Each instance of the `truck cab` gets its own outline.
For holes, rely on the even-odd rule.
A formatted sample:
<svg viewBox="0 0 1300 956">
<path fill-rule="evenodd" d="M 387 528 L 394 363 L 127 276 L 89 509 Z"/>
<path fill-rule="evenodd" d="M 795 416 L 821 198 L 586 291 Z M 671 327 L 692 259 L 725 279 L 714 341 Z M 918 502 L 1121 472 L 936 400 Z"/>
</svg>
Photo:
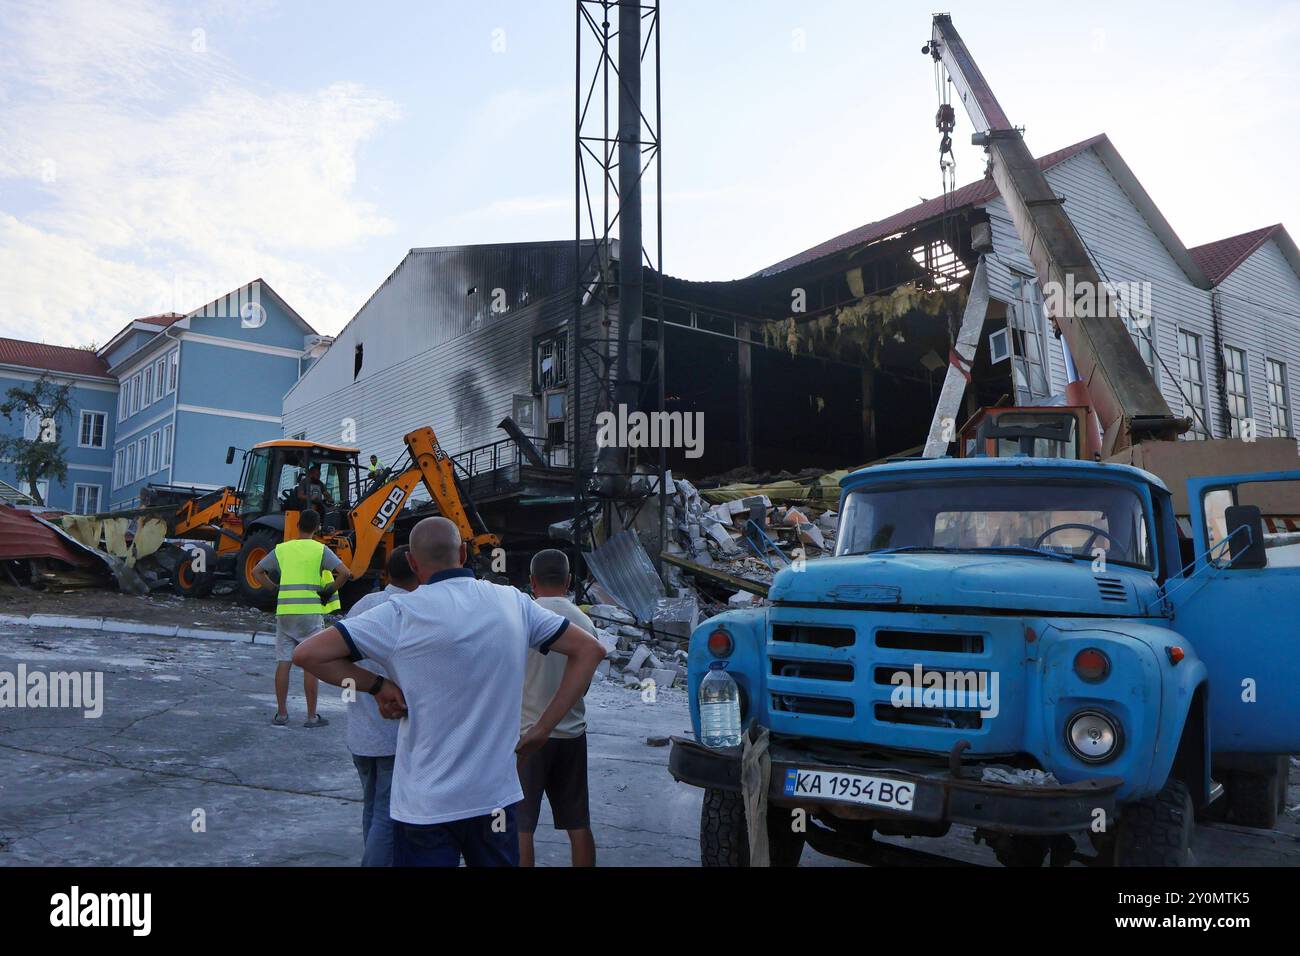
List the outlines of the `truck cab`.
<svg viewBox="0 0 1300 956">
<path fill-rule="evenodd" d="M 1244 485 L 1300 480 L 1300 472 L 1204 479 L 1194 483 L 1197 560 L 1184 568 L 1170 491 L 1156 476 L 1131 466 L 1054 458 L 1006 457 L 895 462 L 860 470 L 843 479 L 836 554 L 782 570 L 772 584 L 769 607 L 726 612 L 703 623 L 690 639 L 689 673 L 695 739 L 675 738 L 669 767 L 676 778 L 706 789 L 700 832 L 704 864 L 748 864 L 741 767 L 745 749 L 766 738 L 768 847 L 774 865 L 796 863 L 804 844 L 847 859 L 878 863 L 888 849 L 874 835 L 943 836 L 955 824 L 967 824 L 1008 866 L 1071 862 L 1174 866 L 1187 863 L 1193 814 L 1227 797 L 1217 776 L 1236 766 L 1245 790 L 1282 768 L 1279 758 L 1300 748 L 1300 629 L 1295 624 L 1295 542 L 1266 532 L 1257 506 L 1236 504 Z M 698 683 L 717 660 L 739 686 L 746 747 L 711 749 L 699 743 Z M 1245 814 L 1277 793 L 1267 789 L 1244 800 Z"/>
</svg>

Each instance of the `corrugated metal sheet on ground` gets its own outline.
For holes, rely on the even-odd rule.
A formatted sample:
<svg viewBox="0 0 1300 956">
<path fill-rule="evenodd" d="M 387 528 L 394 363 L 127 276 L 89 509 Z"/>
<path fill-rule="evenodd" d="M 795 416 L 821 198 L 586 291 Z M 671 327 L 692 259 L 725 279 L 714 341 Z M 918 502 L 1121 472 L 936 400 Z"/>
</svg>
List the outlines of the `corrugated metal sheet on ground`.
<svg viewBox="0 0 1300 956">
<path fill-rule="evenodd" d="M 599 548 L 584 557 L 597 580 L 615 599 L 619 605 L 635 614 L 639 621 L 648 622 L 653 621 L 658 599 L 665 596 L 663 585 L 650 559 L 633 530 L 625 530 L 613 536 Z"/>
<path fill-rule="evenodd" d="M 42 525 L 28 512 L 8 507 L 0 507 L 0 560 L 50 559 L 63 561 L 77 567 L 92 567 L 98 564 L 95 558 L 84 552 L 79 552 L 49 528 Z"/>
</svg>

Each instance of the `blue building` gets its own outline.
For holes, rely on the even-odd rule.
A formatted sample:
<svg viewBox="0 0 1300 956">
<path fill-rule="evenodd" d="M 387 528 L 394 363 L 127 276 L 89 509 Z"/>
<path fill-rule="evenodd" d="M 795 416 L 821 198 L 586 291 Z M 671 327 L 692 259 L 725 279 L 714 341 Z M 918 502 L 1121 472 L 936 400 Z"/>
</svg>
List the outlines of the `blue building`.
<svg viewBox="0 0 1300 956">
<path fill-rule="evenodd" d="M 0 338 L 0 400 L 14 386 L 30 387 L 44 373 L 56 384 L 71 384 L 72 419 L 56 422 L 57 438 L 66 449 L 68 472 L 65 482 L 43 480 L 37 484 L 42 500 L 52 508 L 89 513 L 106 509 L 111 475 L 113 414 L 116 407 L 118 386 L 103 359 L 92 351 Z M 0 491 L 5 498 L 19 500 L 30 491 L 17 475 L 14 464 L 0 460 Z M 15 415 L 11 421 L 0 416 L 0 434 L 36 438 L 40 425 L 34 418 Z"/>
<path fill-rule="evenodd" d="M 0 339 L 0 392 L 6 375 L 32 381 L 44 370 L 58 381 L 73 380 L 79 438 L 88 437 L 89 443 L 65 441 L 70 465 L 68 482 L 50 489 L 45 502 L 52 508 L 88 513 L 132 507 L 139 503 L 141 489 L 150 484 L 211 489 L 238 482 L 240 462 L 225 464 L 226 446 L 244 447 L 282 436 L 281 399 L 329 343 L 260 278 L 187 314 L 171 313 L 132 320 L 97 352 L 13 342 L 7 354 Z M 13 485 L 11 464 L 0 478 Z"/>
</svg>

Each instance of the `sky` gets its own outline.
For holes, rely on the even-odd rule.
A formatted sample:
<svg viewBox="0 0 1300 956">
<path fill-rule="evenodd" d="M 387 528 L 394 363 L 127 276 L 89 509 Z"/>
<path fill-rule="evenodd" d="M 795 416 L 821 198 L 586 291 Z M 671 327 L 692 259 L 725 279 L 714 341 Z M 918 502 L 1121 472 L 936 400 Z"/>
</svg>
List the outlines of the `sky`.
<svg viewBox="0 0 1300 956">
<path fill-rule="evenodd" d="M 0 0 L 0 335 L 67 345 L 103 344 L 132 317 L 192 309 L 261 276 L 319 331 L 337 332 L 414 247 L 573 238 L 574 0 L 247 0 L 112 0 Z M 664 269 L 689 279 L 736 279 L 847 230 L 940 194 L 934 65 L 919 49 L 929 37 L 932 0 L 662 0 L 661 48 Z M 1300 238 L 1300 196 L 1293 167 L 1300 152 L 1300 2 L 1064 3 L 955 0 L 948 10 L 998 97 L 1036 155 L 1106 132 L 1185 243 L 1192 246 L 1280 221 Z M 960 185 L 983 175 L 983 152 L 969 145 L 970 123 L 958 106 L 957 177 Z"/>
</svg>

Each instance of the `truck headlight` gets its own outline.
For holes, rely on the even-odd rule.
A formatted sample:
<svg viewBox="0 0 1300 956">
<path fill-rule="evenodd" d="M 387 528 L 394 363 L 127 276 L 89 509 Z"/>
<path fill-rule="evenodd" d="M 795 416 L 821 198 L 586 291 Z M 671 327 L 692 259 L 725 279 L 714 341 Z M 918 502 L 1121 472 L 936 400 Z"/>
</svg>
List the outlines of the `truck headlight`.
<svg viewBox="0 0 1300 956">
<path fill-rule="evenodd" d="M 1066 724 L 1066 741 L 1072 753 L 1080 760 L 1087 763 L 1100 763 L 1111 759 L 1118 754 L 1121 742 L 1121 733 L 1117 720 L 1097 710 L 1083 710 L 1071 716 Z"/>
</svg>

